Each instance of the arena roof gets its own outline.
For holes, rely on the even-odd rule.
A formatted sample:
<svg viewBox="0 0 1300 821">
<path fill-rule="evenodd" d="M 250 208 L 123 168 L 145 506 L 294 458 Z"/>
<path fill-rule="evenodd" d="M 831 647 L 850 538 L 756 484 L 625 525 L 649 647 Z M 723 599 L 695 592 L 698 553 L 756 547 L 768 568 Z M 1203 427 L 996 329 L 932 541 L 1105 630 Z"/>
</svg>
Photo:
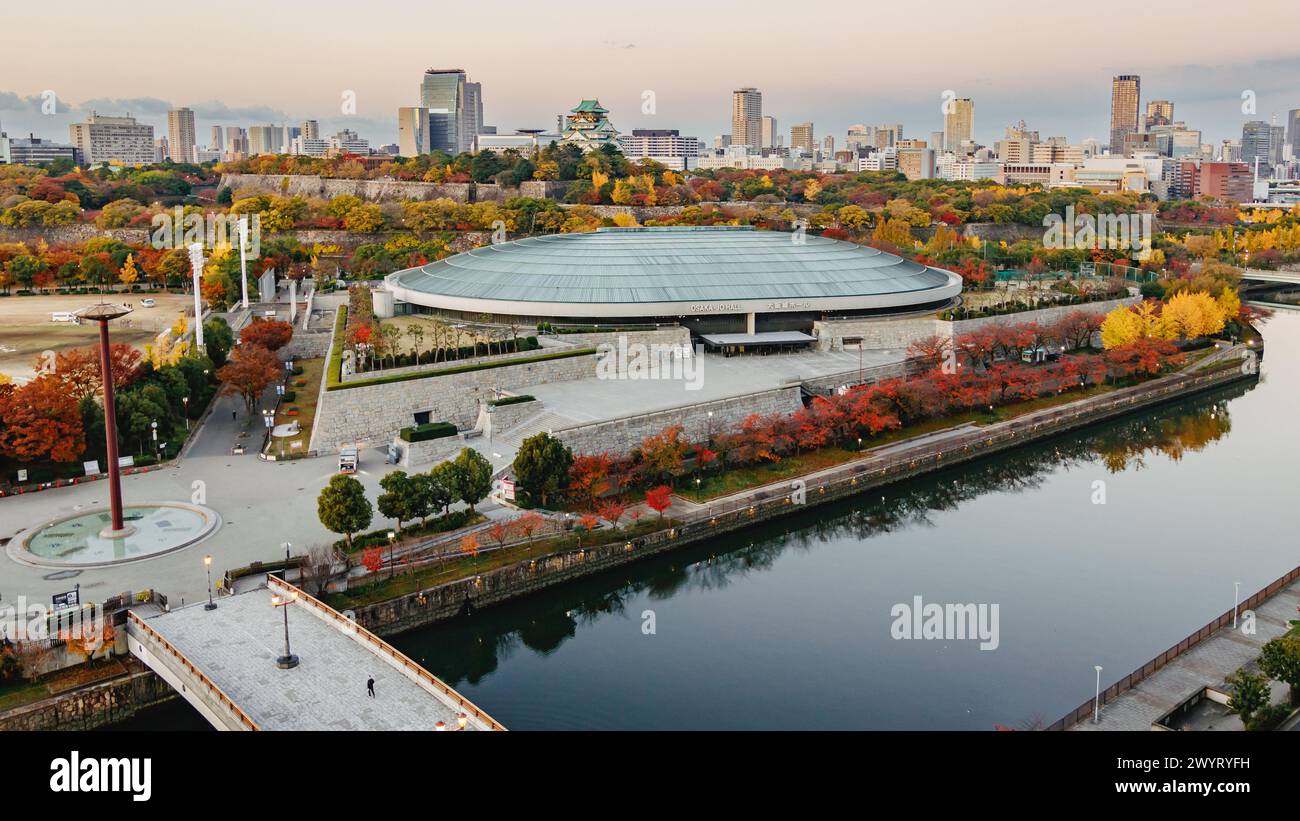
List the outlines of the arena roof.
<svg viewBox="0 0 1300 821">
<path fill-rule="evenodd" d="M 829 300 L 823 307 L 849 307 L 864 299 L 886 297 L 885 305 L 922 303 L 955 295 L 961 288 L 956 275 L 868 247 L 811 235 L 798 242 L 793 234 L 742 227 L 653 227 L 649 228 L 601 228 L 594 232 L 540 236 L 486 246 L 388 276 L 388 284 L 402 300 L 463 310 L 472 302 L 481 311 L 487 302 L 538 303 L 537 313 L 545 306 L 661 306 L 764 301 L 770 310 L 796 310 Z"/>
</svg>

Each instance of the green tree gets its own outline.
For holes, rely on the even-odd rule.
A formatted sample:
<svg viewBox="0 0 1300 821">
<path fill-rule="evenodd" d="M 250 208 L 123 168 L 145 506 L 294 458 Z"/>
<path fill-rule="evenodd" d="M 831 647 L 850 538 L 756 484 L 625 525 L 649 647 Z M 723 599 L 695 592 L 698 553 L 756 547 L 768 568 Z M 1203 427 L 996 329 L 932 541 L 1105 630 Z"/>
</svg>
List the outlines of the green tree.
<svg viewBox="0 0 1300 821">
<path fill-rule="evenodd" d="M 234 343 L 234 334 L 225 319 L 220 317 L 214 317 L 204 323 L 204 340 L 206 348 L 206 353 L 216 367 L 222 367 L 226 362 L 227 356 Z"/>
<path fill-rule="evenodd" d="M 1224 679 L 1232 687 L 1232 694 L 1227 704 L 1230 711 L 1238 715 L 1248 730 L 1252 728 L 1254 715 L 1269 704 L 1269 696 L 1268 677 L 1260 673 L 1253 673 L 1240 669 Z"/>
<path fill-rule="evenodd" d="M 352 535 L 369 527 L 373 514 L 373 508 L 370 501 L 366 498 L 364 488 L 358 480 L 346 475 L 334 475 L 318 497 L 318 518 L 329 531 L 344 534 L 349 550 L 352 546 Z"/>
<path fill-rule="evenodd" d="M 380 514 L 397 522 L 397 531 L 401 532 L 403 522 L 417 517 L 413 512 L 411 503 L 416 493 L 410 476 L 402 470 L 395 470 L 384 476 L 379 482 L 383 492 L 377 497 L 377 506 Z"/>
<path fill-rule="evenodd" d="M 1287 683 L 1290 687 L 1290 699 L 1292 704 L 1300 703 L 1300 636 L 1283 636 L 1269 641 L 1263 646 L 1258 662 L 1259 668 L 1271 678 Z"/>
<path fill-rule="evenodd" d="M 524 440 L 521 444 L 512 465 L 513 476 L 527 494 L 530 501 L 537 500 L 545 507 L 548 503 L 549 496 L 563 488 L 568 483 L 568 475 L 573 463 L 572 451 L 560 441 L 544 431 Z"/>
<path fill-rule="evenodd" d="M 454 464 L 448 460 L 434 466 L 428 473 L 429 479 L 430 505 L 431 509 L 440 509 L 444 518 L 448 515 L 450 505 L 460 498 L 459 474 Z"/>
<path fill-rule="evenodd" d="M 485 499 L 491 489 L 493 468 L 490 462 L 478 452 L 469 448 L 463 448 L 453 461 L 456 473 L 459 499 L 466 503 L 473 514 L 475 504 Z"/>
</svg>

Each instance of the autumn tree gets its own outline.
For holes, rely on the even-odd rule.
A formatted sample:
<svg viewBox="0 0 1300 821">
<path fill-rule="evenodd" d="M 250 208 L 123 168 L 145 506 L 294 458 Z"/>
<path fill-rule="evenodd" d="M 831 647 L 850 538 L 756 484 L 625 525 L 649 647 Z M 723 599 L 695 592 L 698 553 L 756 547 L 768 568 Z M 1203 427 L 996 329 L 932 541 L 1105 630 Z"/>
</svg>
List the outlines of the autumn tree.
<svg viewBox="0 0 1300 821">
<path fill-rule="evenodd" d="M 42 375 L 23 386 L 0 391 L 0 453 L 22 461 L 30 461 L 47 458 L 56 462 L 73 462 L 82 454 L 86 446 L 84 426 L 76 397 L 66 390 L 62 382 L 52 375 Z"/>
<path fill-rule="evenodd" d="M 52 373 L 78 400 L 102 392 L 102 372 L 98 345 L 59 351 L 54 360 Z M 110 347 L 110 367 L 115 389 L 120 390 L 138 379 L 141 373 L 142 353 L 130 345 L 123 343 L 113 343 Z M 38 356 L 36 371 L 40 372 L 44 363 Z"/>
<path fill-rule="evenodd" d="M 529 510 L 517 518 L 514 523 L 517 530 L 522 535 L 531 543 L 535 534 L 545 523 L 545 519 L 539 514 Z"/>
<path fill-rule="evenodd" d="M 284 347 L 290 340 L 293 334 L 293 326 L 287 322 L 263 319 L 256 319 L 240 331 L 240 346 L 257 346 L 270 351 L 277 351 Z"/>
<path fill-rule="evenodd" d="M 615 499 L 605 501 L 599 508 L 598 511 L 599 516 L 610 524 L 612 528 L 617 529 L 619 521 L 626 511 L 626 505 Z"/>
<path fill-rule="evenodd" d="M 664 512 L 672 506 L 672 501 L 671 496 L 672 492 L 671 488 L 666 485 L 660 485 L 647 491 L 645 499 L 647 506 L 656 511 L 662 520 Z"/>
<path fill-rule="evenodd" d="M 575 500 L 583 502 L 589 507 L 594 505 L 596 500 L 610 489 L 609 474 L 612 460 L 608 453 L 585 454 L 574 457 L 570 475 L 568 491 Z"/>
<path fill-rule="evenodd" d="M 262 393 L 281 376 L 281 363 L 274 353 L 262 347 L 254 345 L 241 345 L 233 352 L 228 363 L 216 371 L 217 378 L 224 384 L 226 390 L 237 393 L 243 397 L 248 413 L 252 414 Z"/>
</svg>

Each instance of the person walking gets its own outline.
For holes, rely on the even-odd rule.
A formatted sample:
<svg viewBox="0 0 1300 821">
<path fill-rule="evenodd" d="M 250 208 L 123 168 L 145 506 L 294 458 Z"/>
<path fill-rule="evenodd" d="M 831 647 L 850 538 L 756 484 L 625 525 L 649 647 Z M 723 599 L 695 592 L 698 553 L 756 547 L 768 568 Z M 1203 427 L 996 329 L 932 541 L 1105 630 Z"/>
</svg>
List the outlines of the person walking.
<svg viewBox="0 0 1300 821">
<path fill-rule="evenodd" d="M 374 698 L 375 696 L 374 684 L 375 684 L 373 677 L 369 677 L 367 683 L 367 691 L 368 697 Z"/>
</svg>

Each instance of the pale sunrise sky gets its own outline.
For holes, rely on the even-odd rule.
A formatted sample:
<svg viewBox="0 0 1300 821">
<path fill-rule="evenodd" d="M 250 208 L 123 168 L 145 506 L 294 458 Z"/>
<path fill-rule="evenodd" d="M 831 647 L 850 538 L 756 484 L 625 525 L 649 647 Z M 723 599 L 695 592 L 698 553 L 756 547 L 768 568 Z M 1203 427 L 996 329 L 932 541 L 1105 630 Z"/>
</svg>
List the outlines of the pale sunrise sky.
<svg viewBox="0 0 1300 821">
<path fill-rule="evenodd" d="M 56 5 L 21 3 L 7 9 L 0 53 L 0 124 L 13 137 L 28 132 L 66 142 L 68 125 L 95 108 L 102 114 L 132 113 L 164 130 L 166 109 L 186 104 L 197 111 L 199 143 L 207 144 L 210 125 L 249 125 L 319 119 L 325 134 L 349 126 L 376 145 L 396 140 L 396 107 L 416 104 L 423 69 L 461 67 L 482 85 L 486 122 L 506 133 L 520 127 L 553 129 L 556 115 L 586 97 L 599 97 L 617 128 L 674 128 L 707 141 L 730 130 L 730 91 L 756 85 L 788 141 L 790 125 L 811 119 L 818 139 L 831 133 L 841 145 L 848 124 L 904 122 L 907 135 L 925 138 L 940 127 L 943 90 L 974 98 L 976 140 L 990 145 L 1010 122 L 1023 118 L 1044 136 L 1108 137 L 1110 76 L 1124 72 L 1142 75 L 1142 100 L 1172 99 L 1176 118 L 1202 130 L 1205 142 L 1240 136 L 1242 122 L 1300 108 L 1300 4 L 1260 0 L 1069 4 L 978 2 L 680 2 L 661 0 L 643 14 L 627 2 L 397 2 L 393 0 L 288 2 L 230 0 L 209 4 L 130 0 L 63 0 Z M 345 89 L 356 92 L 357 115 L 342 116 L 339 103 Z M 59 99 L 57 115 L 40 113 L 41 94 L 50 89 Z M 1241 113 L 1241 93 L 1248 88 L 1257 95 L 1257 116 Z M 657 113 L 641 114 L 644 90 L 656 92 Z"/>
</svg>

